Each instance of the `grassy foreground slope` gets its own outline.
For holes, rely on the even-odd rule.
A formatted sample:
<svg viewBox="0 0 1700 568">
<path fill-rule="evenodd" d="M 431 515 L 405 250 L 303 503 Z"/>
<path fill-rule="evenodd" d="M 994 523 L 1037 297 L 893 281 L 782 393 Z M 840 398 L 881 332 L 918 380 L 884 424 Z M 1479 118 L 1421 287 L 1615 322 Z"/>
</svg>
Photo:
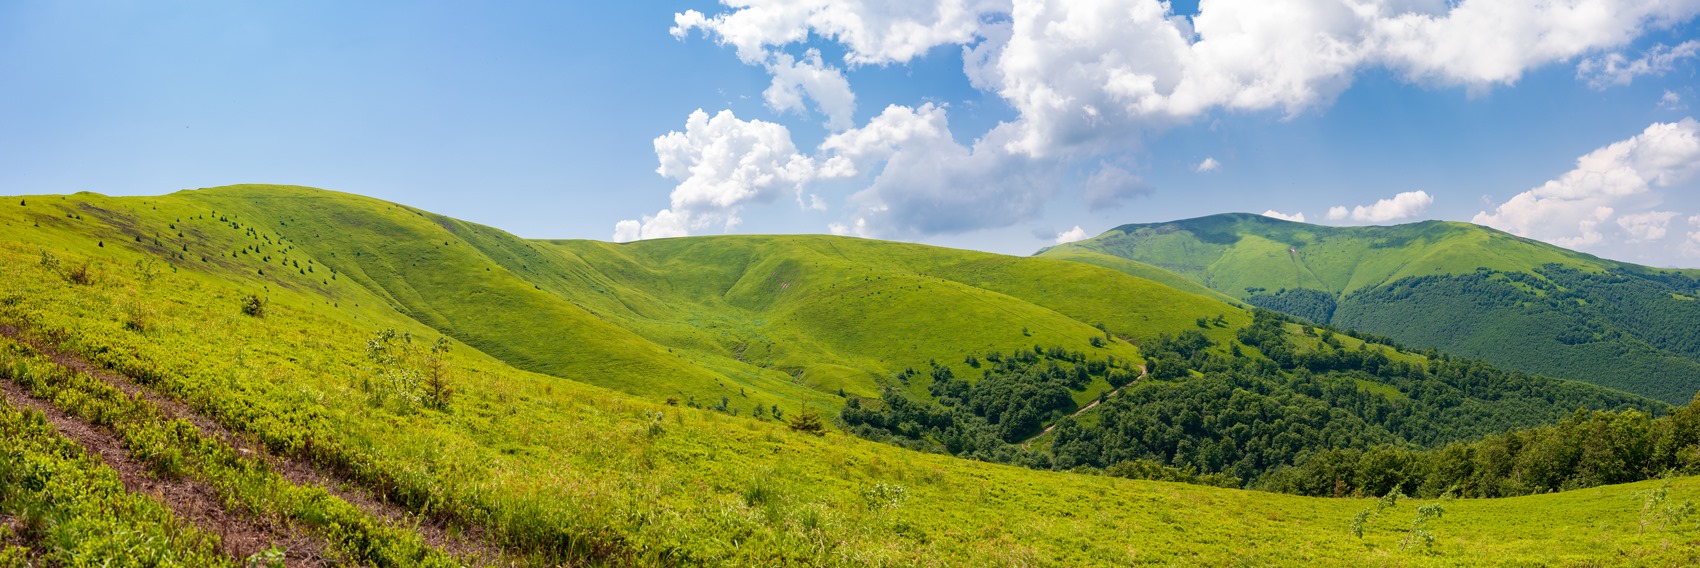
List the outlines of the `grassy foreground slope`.
<svg viewBox="0 0 1700 568">
<path fill-rule="evenodd" d="M 1401 547 L 1420 502 L 1407 502 L 1382 514 L 1361 539 L 1348 534 L 1352 519 L 1370 500 L 1324 499 L 1027 470 L 913 452 L 834 434 L 821 438 L 793 432 L 776 423 L 666 405 L 606 389 L 518 369 L 456 341 L 448 355 L 458 393 L 445 411 L 413 404 L 365 350 L 376 332 L 393 327 L 430 340 L 438 335 L 340 267 L 332 279 L 328 261 L 245 220 L 174 231 L 179 219 L 213 215 L 202 206 L 157 198 L 116 199 L 82 195 L 26 198 L 0 207 L 0 322 L 134 377 L 282 453 L 338 465 L 396 502 L 486 529 L 492 542 L 539 558 L 632 564 L 1033 565 L 1190 564 L 1431 565 L 1480 564 L 1484 559 L 1511 564 L 1680 564 L 1698 562 L 1693 523 L 1641 526 L 1648 483 L 1504 500 L 1464 500 L 1446 503 L 1446 516 L 1427 527 L 1437 537 L 1432 547 Z M 1700 481 L 1675 479 L 1668 490 L 1679 500 L 1700 497 Z M 243 314 L 243 298 L 252 293 L 270 297 L 263 318 Z M 938 276 L 966 279 L 994 268 L 965 263 Z M 983 275 L 984 284 L 1037 295 L 1044 292 Z"/>
<path fill-rule="evenodd" d="M 1655 269 L 1603 259 L 1465 223 L 1430 221 L 1386 227 L 1326 227 L 1245 214 L 1226 214 L 1166 223 L 1121 226 L 1091 239 L 1047 249 L 1040 256 L 1090 263 L 1144 275 L 1146 265 L 1172 271 L 1230 297 L 1324 323 L 1386 335 L 1417 348 L 1435 348 L 1530 372 L 1590 382 L 1679 404 L 1687 402 L 1700 387 L 1700 308 L 1700 283 L 1690 272 Z M 1124 259 L 1145 264 L 1131 267 L 1119 265 Z"/>
</svg>

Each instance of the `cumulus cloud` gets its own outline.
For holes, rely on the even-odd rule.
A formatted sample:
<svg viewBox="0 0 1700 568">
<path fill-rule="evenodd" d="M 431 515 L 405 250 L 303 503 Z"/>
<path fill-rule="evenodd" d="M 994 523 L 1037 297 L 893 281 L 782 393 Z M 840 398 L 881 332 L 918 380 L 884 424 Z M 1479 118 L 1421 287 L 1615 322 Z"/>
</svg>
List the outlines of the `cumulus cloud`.
<svg viewBox="0 0 1700 568">
<path fill-rule="evenodd" d="M 862 0 L 723 0 L 726 10 L 712 15 L 692 10 L 676 13 L 671 33 L 681 39 L 697 33 L 734 49 L 744 63 L 768 68 L 775 78 L 766 99 L 782 113 L 814 106 L 841 135 L 821 146 L 818 176 L 875 178 L 851 200 L 871 233 L 958 231 L 1003 226 L 1031 217 L 1055 191 L 1055 179 L 1078 163 L 1115 152 L 1146 134 L 1218 110 L 1278 110 L 1291 116 L 1330 103 L 1364 68 L 1384 68 L 1424 85 L 1461 85 L 1476 90 L 1514 83 L 1534 67 L 1582 59 L 1583 77 L 1607 80 L 1654 72 L 1689 55 L 1690 43 L 1651 51 L 1635 59 L 1598 55 L 1625 47 L 1650 30 L 1677 26 L 1700 12 L 1700 0 L 1211 0 L 1194 17 L 1175 15 L 1169 3 L 1156 0 L 943 0 L 900 2 Z M 844 128 L 855 102 L 842 73 L 813 53 L 789 60 L 785 50 L 821 41 L 837 43 L 845 66 L 903 64 L 939 46 L 960 46 L 965 74 L 974 87 L 999 96 L 1016 114 L 971 142 L 957 142 L 943 129 L 945 106 L 891 107 L 861 128 Z M 1403 217 L 1415 202 L 1407 200 L 1343 210 L 1337 218 L 1372 222 Z M 1089 179 L 1086 195 L 1096 209 L 1114 205 L 1133 185 L 1093 185 Z"/>
<path fill-rule="evenodd" d="M 1476 85 L 1513 82 L 1534 67 L 1628 44 L 1648 29 L 1666 27 L 1692 18 L 1700 6 L 1693 2 L 1652 0 L 1466 0 L 1455 3 L 1427 2 L 1427 13 L 1392 14 L 1399 8 L 1392 3 L 1377 4 L 1371 53 L 1377 58 L 1416 77 L 1431 77 L 1454 83 Z"/>
<path fill-rule="evenodd" d="M 989 227 L 1002 227 L 1037 216 L 1046 200 L 1056 191 L 1061 172 L 1056 163 L 1030 160 L 1001 151 L 1004 129 L 996 129 L 969 146 L 956 141 L 950 132 L 945 107 L 926 103 L 916 108 L 891 104 L 864 127 L 829 136 L 821 145 L 821 175 L 841 177 L 875 175 L 869 186 L 849 198 L 856 207 L 855 222 L 863 224 L 868 235 L 888 237 L 962 232 Z"/>
<path fill-rule="evenodd" d="M 1625 3 L 1606 0 L 1493 0 L 1377 2 L 1342 2 L 1323 0 L 1223 0 L 1204 3 L 1194 18 L 1178 17 L 1157 0 L 1014 0 L 1007 21 L 988 20 L 982 42 L 967 49 L 968 74 L 975 84 L 997 93 L 1017 109 L 1024 136 L 1016 137 L 1014 150 L 1039 155 L 1197 116 L 1214 108 L 1257 110 L 1282 109 L 1290 114 L 1327 103 L 1350 84 L 1356 70 L 1374 66 L 1390 67 L 1414 81 L 1482 87 L 1515 82 L 1528 69 L 1627 44 L 1647 28 L 1690 18 L 1700 5 L 1646 0 Z"/>
<path fill-rule="evenodd" d="M 1650 211 L 1646 212 L 1620 215 L 1615 222 L 1628 234 L 1630 243 L 1660 240 L 1666 236 L 1670 221 L 1680 214 L 1676 212 L 1664 211 Z"/>
<path fill-rule="evenodd" d="M 851 0 L 723 0 L 733 11 L 709 17 L 693 9 L 676 14 L 670 34 L 683 39 L 693 30 L 700 30 L 720 43 L 733 46 L 743 61 L 753 64 L 764 60 L 770 48 L 804 41 L 812 35 L 833 40 L 846 48 L 845 61 L 854 64 L 882 64 L 907 62 L 938 45 L 969 43 L 975 39 L 981 13 L 993 11 L 997 6 L 981 7 L 962 0 L 900 2 Z"/>
<path fill-rule="evenodd" d="M 1690 40 L 1673 47 L 1662 44 L 1655 45 L 1638 58 L 1631 59 L 1619 52 L 1583 59 L 1577 66 L 1577 77 L 1596 89 L 1603 89 L 1615 85 L 1628 85 L 1636 76 L 1651 75 L 1661 75 L 1672 70 L 1679 61 L 1700 55 L 1700 41 Z"/>
<path fill-rule="evenodd" d="M 1381 199 L 1370 205 L 1361 205 L 1350 208 L 1343 206 L 1331 207 L 1327 215 L 1328 220 L 1340 220 L 1349 219 L 1356 222 L 1379 223 L 1411 218 L 1424 213 L 1434 200 L 1433 196 L 1421 190 L 1398 193 L 1392 198 Z"/>
<path fill-rule="evenodd" d="M 1086 179 L 1084 197 L 1089 210 L 1095 211 L 1118 208 L 1124 201 L 1137 197 L 1148 195 L 1154 190 L 1142 178 L 1118 166 L 1104 164 L 1093 174 Z"/>
<path fill-rule="evenodd" d="M 1295 222 L 1305 222 L 1305 215 L 1301 212 L 1296 212 L 1292 214 L 1286 214 L 1270 209 L 1272 210 L 1267 210 L 1261 214 L 1263 216 Z"/>
<path fill-rule="evenodd" d="M 639 220 L 621 220 L 616 223 L 615 229 L 611 238 L 613 242 L 622 243 L 641 240 L 642 236 L 641 232 L 642 222 Z"/>
<path fill-rule="evenodd" d="M 1207 157 L 1195 167 L 1195 171 L 1201 173 L 1215 171 L 1220 167 L 1220 163 L 1212 157 Z"/>
<path fill-rule="evenodd" d="M 1475 223 L 1494 227 L 1522 236 L 1539 239 L 1563 246 L 1585 246 L 1602 242 L 1607 221 L 1620 211 L 1632 211 L 1619 219 L 1619 225 L 1633 238 L 1650 237 L 1654 230 L 1650 222 L 1655 218 L 1644 216 L 1659 201 L 1654 189 L 1672 186 L 1692 178 L 1700 169 L 1700 124 L 1690 117 L 1674 123 L 1654 123 L 1636 136 L 1605 146 L 1578 158 L 1575 168 L 1535 188 L 1516 195 L 1490 212 L 1480 212 L 1472 219 Z M 1661 238 L 1667 218 L 1657 224 Z"/>
<path fill-rule="evenodd" d="M 823 152 L 829 155 L 822 167 L 823 171 L 838 177 L 851 177 L 868 173 L 871 168 L 888 160 L 902 148 L 952 143 L 945 107 L 928 103 L 916 108 L 899 105 L 890 105 L 863 127 L 831 135 L 819 146 Z"/>
<path fill-rule="evenodd" d="M 1063 170 L 1056 162 L 1030 159 L 1007 154 L 998 149 L 999 129 L 971 145 L 963 145 L 947 137 L 915 140 L 893 152 L 869 187 L 851 196 L 850 201 L 858 207 L 857 220 L 867 222 L 871 236 L 904 237 L 945 233 L 960 233 L 990 227 L 1001 227 L 1037 217 L 1050 197 L 1056 193 Z"/>
<path fill-rule="evenodd" d="M 1072 229 L 1058 233 L 1055 238 L 1056 244 L 1063 244 L 1083 240 L 1089 236 L 1080 226 L 1076 225 Z"/>
<path fill-rule="evenodd" d="M 770 107 L 779 112 L 795 111 L 800 114 L 806 112 L 805 100 L 812 100 L 820 113 L 828 117 L 827 126 L 835 131 L 851 127 L 855 108 L 855 97 L 847 80 L 840 70 L 824 64 L 818 50 L 810 49 L 800 60 L 779 52 L 766 65 L 772 77 L 770 87 L 763 92 L 764 98 Z"/>
<path fill-rule="evenodd" d="M 624 220 L 617 222 L 612 238 L 613 242 L 628 242 L 638 240 L 689 236 L 688 223 L 685 214 L 664 209 L 653 215 L 642 216 L 641 220 Z"/>
<path fill-rule="evenodd" d="M 802 186 L 818 176 L 813 160 L 797 152 L 788 130 L 782 125 L 758 120 L 742 121 L 727 109 L 711 117 L 699 108 L 688 117 L 685 132 L 675 131 L 654 139 L 654 147 L 659 163 L 657 174 L 679 181 L 672 192 L 670 207 L 638 220 L 625 220 L 616 224 L 615 240 L 626 240 L 681 236 L 718 224 L 729 230 L 740 222 L 739 212 L 745 205 L 770 201 L 789 190 L 795 191 L 800 205 L 804 204 Z"/>
</svg>

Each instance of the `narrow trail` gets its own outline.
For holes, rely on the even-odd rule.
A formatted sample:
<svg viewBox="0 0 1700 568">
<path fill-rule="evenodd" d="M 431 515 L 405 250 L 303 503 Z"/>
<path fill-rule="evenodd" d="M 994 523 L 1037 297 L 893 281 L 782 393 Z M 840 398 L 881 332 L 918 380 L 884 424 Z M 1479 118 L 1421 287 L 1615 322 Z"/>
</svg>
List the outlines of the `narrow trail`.
<svg viewBox="0 0 1700 568">
<path fill-rule="evenodd" d="M 430 545 L 474 566 L 513 566 L 518 565 L 503 550 L 489 543 L 481 526 L 452 531 L 443 520 L 436 518 L 421 519 L 406 508 L 383 499 L 366 488 L 328 469 L 294 458 L 272 454 L 263 444 L 199 413 L 187 405 L 134 382 L 130 378 L 98 366 L 76 354 L 22 334 L 15 326 L 0 325 L 0 335 L 30 346 L 59 365 L 95 378 L 133 397 L 145 399 L 159 409 L 169 419 L 185 419 L 206 434 L 214 436 L 243 455 L 260 459 L 286 480 L 297 485 L 319 487 L 370 515 L 396 526 L 411 527 Z M 14 388 L 9 381 L 1 381 Z"/>
<path fill-rule="evenodd" d="M 146 465 L 133 457 L 114 433 L 67 414 L 49 402 L 35 397 L 12 380 L 0 380 L 0 392 L 13 407 L 32 409 L 42 413 L 59 433 L 75 441 L 90 455 L 95 456 L 120 475 L 124 488 L 133 493 L 150 495 L 171 510 L 178 519 L 219 537 L 222 551 L 240 566 L 249 555 L 279 546 L 293 566 L 332 566 L 331 562 L 324 557 L 325 543 L 292 527 L 225 508 L 216 492 L 206 484 L 190 478 L 164 479 L 151 476 Z"/>
<path fill-rule="evenodd" d="M 1147 372 L 1144 364 L 1139 366 L 1140 373 L 1135 379 L 1122 386 L 1110 391 L 1105 395 L 1094 400 L 1092 402 L 1069 415 L 1068 418 L 1074 418 L 1079 416 L 1098 405 L 1103 401 L 1118 394 L 1124 389 L 1135 384 L 1145 378 Z M 1050 433 L 1056 426 L 1060 420 L 1044 428 L 1041 433 L 1034 436 L 1023 442 L 1024 446 L 1031 442 L 1032 440 Z"/>
</svg>

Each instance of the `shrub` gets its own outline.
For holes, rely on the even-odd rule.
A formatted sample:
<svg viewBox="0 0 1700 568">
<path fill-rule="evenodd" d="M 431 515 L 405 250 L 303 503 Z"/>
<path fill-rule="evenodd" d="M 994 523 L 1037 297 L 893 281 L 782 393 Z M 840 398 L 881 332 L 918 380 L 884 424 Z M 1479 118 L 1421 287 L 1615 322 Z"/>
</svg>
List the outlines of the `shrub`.
<svg viewBox="0 0 1700 568">
<path fill-rule="evenodd" d="M 247 315 L 254 317 L 260 318 L 265 316 L 268 300 L 256 294 L 247 294 L 242 301 L 242 312 Z"/>
<path fill-rule="evenodd" d="M 445 356 L 451 348 L 446 337 L 439 337 L 424 358 L 425 375 L 423 382 L 425 404 L 439 410 L 447 410 L 452 396 L 455 392 L 450 382 L 451 368 Z"/>
<path fill-rule="evenodd" d="M 73 266 L 66 270 L 65 276 L 67 280 L 75 284 L 82 285 L 87 285 L 93 283 L 93 276 L 88 262 Z"/>
<path fill-rule="evenodd" d="M 818 436 L 824 436 L 827 430 L 826 426 L 819 415 L 806 407 L 793 417 L 789 424 L 789 428 L 794 431 L 809 433 Z"/>
</svg>

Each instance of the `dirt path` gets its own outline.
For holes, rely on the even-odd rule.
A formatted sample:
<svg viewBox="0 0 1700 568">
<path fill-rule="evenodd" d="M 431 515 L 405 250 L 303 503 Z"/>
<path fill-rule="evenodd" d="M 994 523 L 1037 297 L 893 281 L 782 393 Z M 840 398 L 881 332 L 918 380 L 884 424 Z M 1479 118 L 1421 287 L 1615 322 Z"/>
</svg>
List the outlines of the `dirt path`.
<svg viewBox="0 0 1700 568">
<path fill-rule="evenodd" d="M 146 465 L 132 457 L 113 433 L 68 415 L 50 403 L 36 398 L 12 380 L 0 380 L 0 391 L 14 407 L 33 409 L 42 413 L 57 431 L 80 444 L 91 455 L 96 456 L 118 473 L 125 488 L 130 492 L 150 495 L 173 511 L 177 518 L 220 537 L 222 551 L 240 565 L 248 556 L 276 545 L 282 548 L 291 566 L 331 566 L 324 557 L 325 543 L 290 527 L 269 522 L 225 508 L 215 491 L 204 483 L 188 478 L 169 480 L 150 476 Z"/>
<path fill-rule="evenodd" d="M 1077 417 L 1100 404 L 1100 402 L 1118 394 L 1124 389 L 1136 383 L 1146 376 L 1146 368 L 1143 364 L 1139 366 L 1140 373 L 1136 378 L 1128 383 L 1109 392 L 1105 395 L 1094 400 L 1087 405 L 1070 414 L 1068 418 L 1073 418 Z M 1056 426 L 1058 422 L 1053 422 L 1052 424 L 1044 428 L 1041 433 L 1028 439 L 1023 445 L 1031 442 L 1032 440 L 1050 433 Z"/>
<path fill-rule="evenodd" d="M 515 566 L 500 549 L 488 543 L 481 528 L 473 527 L 460 532 L 451 531 L 439 518 L 419 519 L 405 508 L 382 499 L 350 480 L 304 461 L 272 454 L 260 443 L 196 412 L 185 404 L 132 381 L 127 377 L 97 366 L 75 354 L 23 335 L 14 326 L 0 325 L 0 334 L 30 346 L 62 366 L 98 379 L 134 397 L 143 398 L 159 408 L 167 418 L 188 420 L 204 433 L 216 437 L 245 456 L 256 457 L 264 461 L 283 478 L 297 485 L 319 487 L 357 507 L 367 514 L 398 526 L 415 527 L 426 543 L 475 566 Z"/>
</svg>

